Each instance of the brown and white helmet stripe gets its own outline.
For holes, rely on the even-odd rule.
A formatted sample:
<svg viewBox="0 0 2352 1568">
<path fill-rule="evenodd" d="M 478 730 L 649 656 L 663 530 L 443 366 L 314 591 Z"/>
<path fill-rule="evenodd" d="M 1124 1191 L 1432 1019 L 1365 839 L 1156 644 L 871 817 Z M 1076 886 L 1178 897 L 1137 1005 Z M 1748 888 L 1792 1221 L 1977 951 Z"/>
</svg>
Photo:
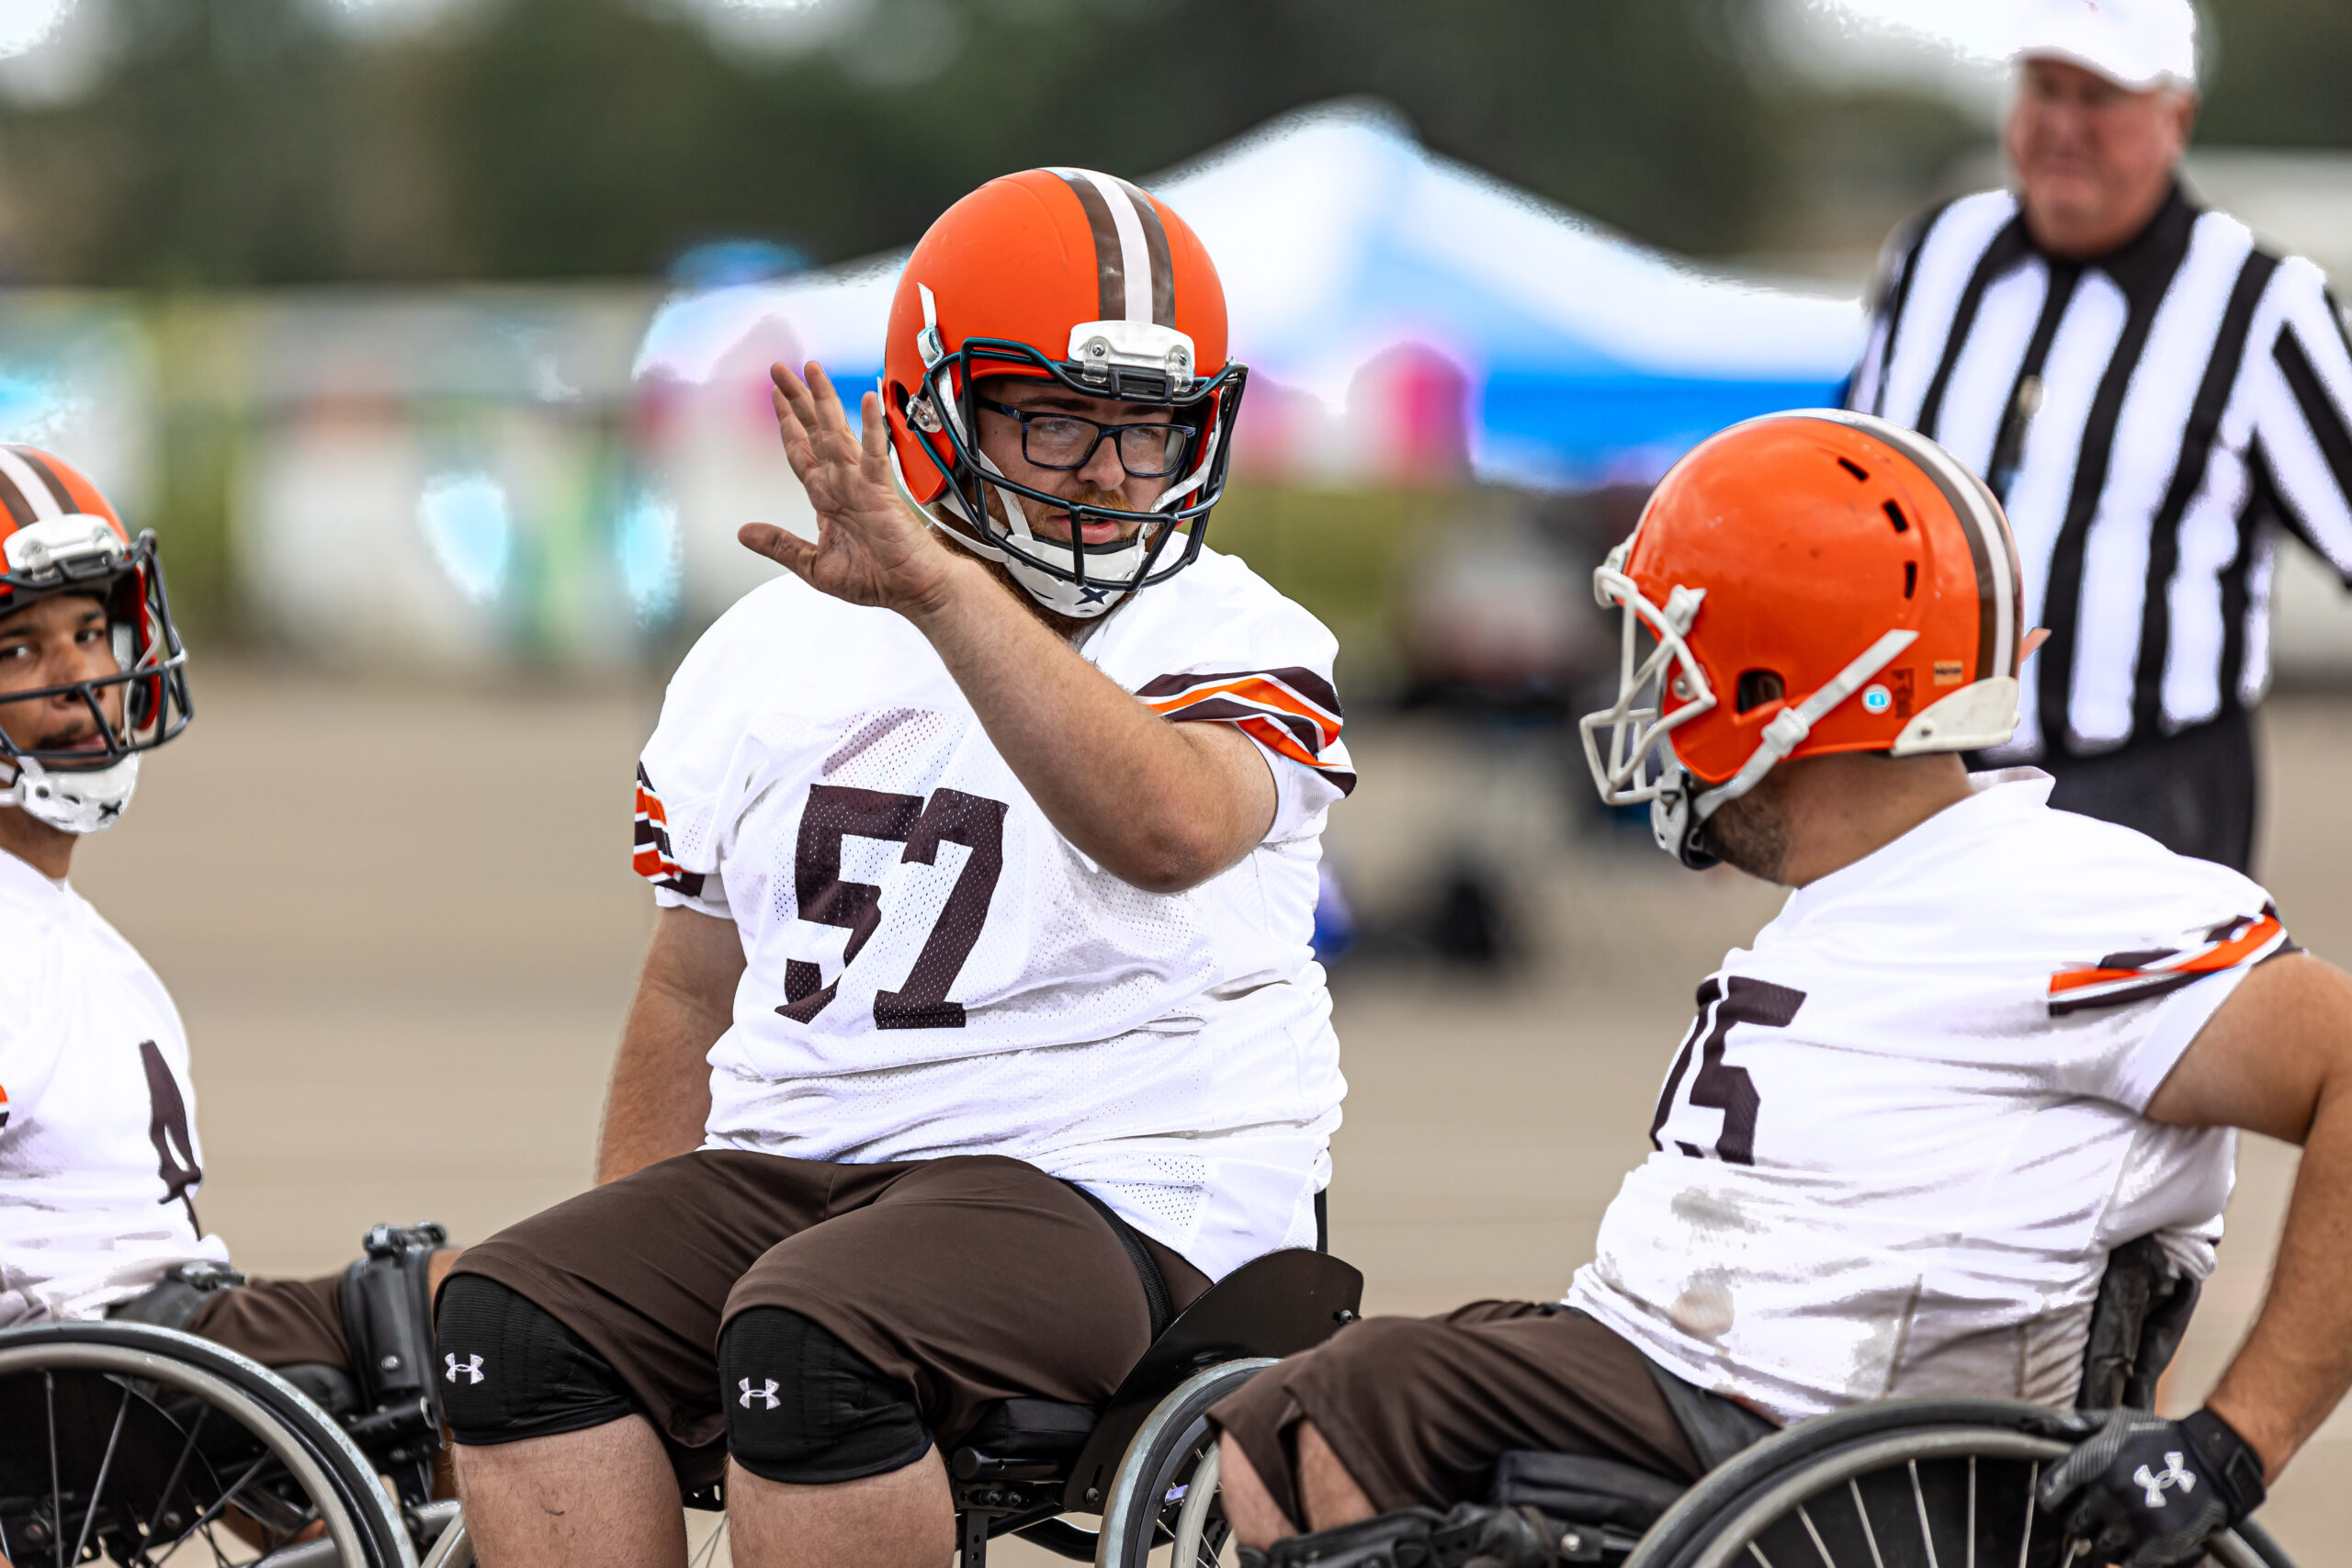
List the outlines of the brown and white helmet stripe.
<svg viewBox="0 0 2352 1568">
<path fill-rule="evenodd" d="M 1891 421 L 1848 411 L 1822 411 L 1815 415 L 1862 430 L 1904 455 L 1937 486 L 1961 521 L 1972 554 L 1978 587 L 1979 609 L 1978 649 L 1973 682 L 2017 672 L 2022 613 L 2020 575 L 2015 544 L 2002 509 L 1984 483 L 1937 443 Z"/>
<path fill-rule="evenodd" d="M 1166 327 L 1175 326 L 1173 269 L 1166 231 L 1153 202 L 1141 189 L 1124 180 L 1094 171 L 1057 167 L 1051 172 L 1069 184 L 1086 212 L 1093 238 L 1098 271 L 1100 320 L 1148 322 Z"/>
<path fill-rule="evenodd" d="M 81 513 L 83 509 L 62 479 L 38 452 L 20 446 L 0 446 L 0 502 L 15 527 L 21 528 L 39 522 Z"/>
</svg>

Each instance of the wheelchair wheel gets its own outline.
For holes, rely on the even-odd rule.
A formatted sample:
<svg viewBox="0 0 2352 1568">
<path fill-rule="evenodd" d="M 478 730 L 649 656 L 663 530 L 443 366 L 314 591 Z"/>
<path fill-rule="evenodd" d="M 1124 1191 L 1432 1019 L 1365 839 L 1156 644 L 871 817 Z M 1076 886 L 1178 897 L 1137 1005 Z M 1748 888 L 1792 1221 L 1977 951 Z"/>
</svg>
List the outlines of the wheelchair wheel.
<svg viewBox="0 0 2352 1568">
<path fill-rule="evenodd" d="M 2059 1568 L 2062 1538 L 2054 1520 L 2039 1511 L 2034 1494 L 2045 1467 L 2074 1447 L 2047 1408 L 2004 1401 L 1900 1399 L 1808 1420 L 1750 1449 L 1703 1478 L 1657 1523 L 1626 1562 L 1625 1568 L 1894 1568 L 1899 1564 L 1935 1568 Z M 2288 1558 L 2260 1528 L 2249 1524 L 2213 1538 L 2211 1559 L 2227 1568 L 2293 1568 Z"/>
<path fill-rule="evenodd" d="M 0 1332 L 0 1551 L 21 1568 L 106 1559 L 130 1568 L 250 1560 L 255 1555 L 274 1568 L 332 1564 L 348 1568 L 415 1568 L 409 1538 L 368 1461 L 332 1420 L 276 1374 L 233 1351 L 183 1333 L 129 1322 L 47 1324 Z"/>
<path fill-rule="evenodd" d="M 1229 1529 L 1217 1500 L 1216 1447 L 1205 1412 L 1274 1361 L 1267 1357 L 1220 1362 L 1193 1374 L 1160 1402 L 1131 1443 L 1114 1478 L 1103 1516 L 1097 1562 L 1103 1568 L 1142 1568 L 1156 1543 L 1177 1540 L 1180 1552 L 1171 1558 L 1170 1568 L 1208 1568 L 1216 1562 Z"/>
</svg>

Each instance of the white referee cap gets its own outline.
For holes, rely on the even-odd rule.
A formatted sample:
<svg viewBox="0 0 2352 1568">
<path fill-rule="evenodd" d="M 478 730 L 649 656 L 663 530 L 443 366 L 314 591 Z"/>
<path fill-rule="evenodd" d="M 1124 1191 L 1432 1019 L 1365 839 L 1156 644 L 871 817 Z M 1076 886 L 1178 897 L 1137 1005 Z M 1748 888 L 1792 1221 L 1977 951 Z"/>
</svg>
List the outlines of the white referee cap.
<svg viewBox="0 0 2352 1568">
<path fill-rule="evenodd" d="M 2168 85 L 2194 89 L 2197 80 L 2197 18 L 2189 0 L 2030 0 L 2022 8 L 2016 60 L 2052 58 L 2080 65 L 2130 90 L 2143 91 Z"/>
</svg>

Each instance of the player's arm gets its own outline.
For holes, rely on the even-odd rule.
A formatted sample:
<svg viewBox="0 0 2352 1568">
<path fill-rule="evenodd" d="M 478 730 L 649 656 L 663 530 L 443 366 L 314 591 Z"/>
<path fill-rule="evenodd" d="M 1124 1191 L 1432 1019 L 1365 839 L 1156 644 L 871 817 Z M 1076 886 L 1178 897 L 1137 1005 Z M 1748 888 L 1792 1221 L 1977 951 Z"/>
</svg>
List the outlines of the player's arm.
<svg viewBox="0 0 2352 1568">
<path fill-rule="evenodd" d="M 2280 306 L 2276 337 L 2267 345 L 2249 344 L 2246 401 L 2252 414 L 2252 442 L 2285 522 L 2352 585 L 2352 343 L 2347 343 L 2336 304 L 2315 268 L 2295 260 L 2281 268 L 2271 290 Z"/>
<path fill-rule="evenodd" d="M 1001 754 L 1051 822 L 1073 845 L 1121 879 L 1148 891 L 1178 893 L 1235 864 L 1272 825 L 1278 800 L 1270 764 L 1254 742 L 1226 724 L 1167 722 L 1104 675 L 1025 610 L 978 561 L 944 545 L 897 491 L 890 477 L 880 400 L 867 393 L 862 446 L 822 369 L 811 365 L 806 385 L 779 367 L 776 402 L 787 458 L 808 491 L 821 529 L 815 545 L 765 524 L 745 526 L 741 540 L 828 594 L 899 612 L 923 633 L 966 695 Z"/>
<path fill-rule="evenodd" d="M 731 1023 L 734 992 L 746 964 L 734 923 L 680 907 L 661 909 L 613 1067 L 599 1139 L 594 1179 L 600 1185 L 700 1146 L 710 1108 L 707 1053 Z"/>
<path fill-rule="evenodd" d="M 2253 1447 L 2273 1479 L 2352 1387 L 2352 976 L 2305 953 L 2272 958 L 2253 970 L 2209 1021 L 2148 1105 L 2151 1118 L 2179 1126 L 2235 1126 L 2300 1145 L 2303 1151 L 2269 1290 L 2246 1339 L 2215 1389 L 2208 1405 Z"/>
</svg>

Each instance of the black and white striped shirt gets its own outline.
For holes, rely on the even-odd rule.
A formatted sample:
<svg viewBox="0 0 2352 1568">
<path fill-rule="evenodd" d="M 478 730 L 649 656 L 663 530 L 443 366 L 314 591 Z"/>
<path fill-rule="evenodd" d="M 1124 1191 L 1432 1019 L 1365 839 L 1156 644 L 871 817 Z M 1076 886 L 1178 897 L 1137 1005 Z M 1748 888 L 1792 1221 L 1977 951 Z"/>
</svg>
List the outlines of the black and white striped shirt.
<svg viewBox="0 0 2352 1568">
<path fill-rule="evenodd" d="M 2018 734 L 1999 759 L 2090 754 L 2188 728 L 2259 700 L 2268 681 L 2268 601 L 2280 525 L 2292 530 L 2352 581 L 2352 347 L 2321 272 L 2308 261 L 2267 252 L 2235 219 L 2192 206 L 2177 190 L 2144 231 L 2114 254 L 2086 264 L 2052 258 L 2033 244 L 2009 191 L 1965 197 L 1931 212 L 1895 239 L 1848 404 L 1918 428 L 1983 475 L 2007 507 L 2021 558 L 2027 624 L 2049 626 L 2052 637 L 2025 672 Z"/>
</svg>

